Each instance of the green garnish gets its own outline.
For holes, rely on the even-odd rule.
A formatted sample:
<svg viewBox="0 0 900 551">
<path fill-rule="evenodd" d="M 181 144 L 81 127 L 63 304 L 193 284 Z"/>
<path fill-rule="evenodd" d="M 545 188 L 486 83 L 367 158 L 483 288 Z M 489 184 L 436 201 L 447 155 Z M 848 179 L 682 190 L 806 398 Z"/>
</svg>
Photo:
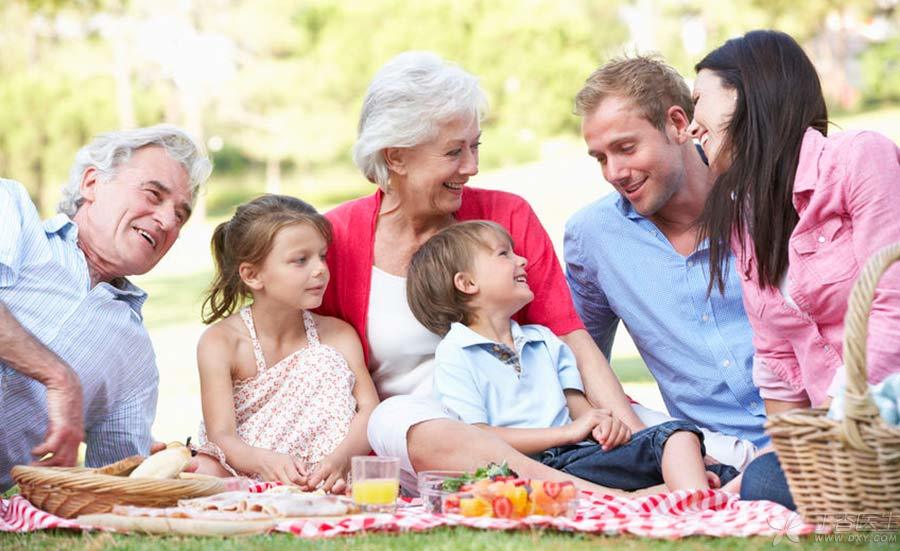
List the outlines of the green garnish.
<svg viewBox="0 0 900 551">
<path fill-rule="evenodd" d="M 491 463 L 484 467 L 480 467 L 473 473 L 465 473 L 459 477 L 449 478 L 443 481 L 442 486 L 442 491 L 453 492 L 459 491 L 460 487 L 466 484 L 469 484 L 481 479 L 500 477 L 515 477 L 519 476 L 508 466 L 506 460 L 500 464 Z"/>
</svg>

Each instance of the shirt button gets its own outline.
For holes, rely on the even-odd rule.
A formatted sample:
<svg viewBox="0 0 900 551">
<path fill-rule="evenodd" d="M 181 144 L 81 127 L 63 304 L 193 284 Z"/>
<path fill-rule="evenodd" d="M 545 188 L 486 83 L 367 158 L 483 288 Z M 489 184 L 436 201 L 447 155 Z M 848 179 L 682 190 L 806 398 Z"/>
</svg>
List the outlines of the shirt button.
<svg viewBox="0 0 900 551">
<path fill-rule="evenodd" d="M 709 320 L 709 315 L 707 314 L 703 314 L 702 317 L 702 319 L 704 322 Z"/>
<path fill-rule="evenodd" d="M 730 360 L 726 359 L 722 361 L 722 366 L 725 367 L 729 367 L 731 364 Z"/>
<path fill-rule="evenodd" d="M 759 404 L 755 401 L 754 401 L 750 403 L 750 405 L 751 409 L 755 409 L 757 408 Z"/>
<path fill-rule="evenodd" d="M 827 351 L 828 351 L 832 348 L 831 347 L 829 344 L 825 344 L 824 346 L 823 344 L 823 349 Z"/>
<path fill-rule="evenodd" d="M 693 266 L 693 261 L 689 260 L 688 259 L 687 263 L 686 263 L 689 268 Z"/>
<path fill-rule="evenodd" d="M 818 242 L 820 243 L 824 243 L 826 242 L 826 238 L 825 237 L 820 235 L 818 238 Z"/>
</svg>

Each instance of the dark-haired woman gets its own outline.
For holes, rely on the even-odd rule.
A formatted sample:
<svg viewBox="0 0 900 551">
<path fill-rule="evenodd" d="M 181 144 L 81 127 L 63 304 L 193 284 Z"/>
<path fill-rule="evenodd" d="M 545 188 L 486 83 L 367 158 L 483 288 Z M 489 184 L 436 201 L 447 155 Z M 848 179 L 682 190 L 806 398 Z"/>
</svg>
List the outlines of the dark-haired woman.
<svg viewBox="0 0 900 551">
<path fill-rule="evenodd" d="M 695 111 L 691 131 L 708 156 L 716 181 L 703 214 L 701 230 L 710 242 L 711 288 L 723 286 L 729 247 L 734 248 L 742 281 L 745 306 L 755 335 L 754 380 L 770 414 L 800 407 L 827 406 L 843 378 L 842 342 L 844 317 L 851 287 L 868 258 L 883 246 L 900 241 L 900 152 L 892 141 L 874 132 L 843 132 L 827 136 L 827 110 L 816 69 L 796 41 L 782 32 L 754 31 L 725 43 L 698 63 L 694 91 Z M 900 269 L 890 269 L 878 286 L 869 324 L 868 379 L 874 384 L 900 368 Z M 744 473 L 742 496 L 749 499 L 772 499 L 793 508 L 793 502 L 774 454 L 766 454 L 750 465 Z"/>
</svg>

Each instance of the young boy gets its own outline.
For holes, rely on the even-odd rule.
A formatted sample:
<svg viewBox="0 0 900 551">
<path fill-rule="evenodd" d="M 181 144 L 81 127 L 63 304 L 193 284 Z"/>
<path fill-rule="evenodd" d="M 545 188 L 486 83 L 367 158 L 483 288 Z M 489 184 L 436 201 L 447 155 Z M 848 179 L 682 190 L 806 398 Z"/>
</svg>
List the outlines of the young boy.
<svg viewBox="0 0 900 551">
<path fill-rule="evenodd" d="M 664 482 L 670 490 L 715 488 L 739 474 L 733 467 L 719 464 L 705 467 L 702 432 L 693 424 L 678 420 L 647 428 L 630 437 L 623 425 L 606 411 L 593 408 L 585 396 L 573 352 L 546 327 L 535 325 L 521 326 L 510 318 L 534 298 L 527 282 L 526 259 L 515 254 L 509 233 L 493 222 L 471 221 L 453 225 L 430 238 L 412 258 L 408 273 L 407 292 L 411 310 L 423 325 L 444 337 L 437 349 L 433 389 L 438 399 L 464 421 L 492 431 L 522 453 L 530 455 L 549 466 L 600 485 L 626 490 L 638 490 Z"/>
</svg>

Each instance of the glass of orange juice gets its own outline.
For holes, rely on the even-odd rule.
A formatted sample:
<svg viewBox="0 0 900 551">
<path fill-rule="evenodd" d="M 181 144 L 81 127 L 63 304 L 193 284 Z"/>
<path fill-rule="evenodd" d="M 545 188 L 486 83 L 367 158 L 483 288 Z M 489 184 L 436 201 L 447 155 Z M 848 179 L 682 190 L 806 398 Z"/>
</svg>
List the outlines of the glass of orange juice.
<svg viewBox="0 0 900 551">
<path fill-rule="evenodd" d="M 392 457 L 362 456 L 354 456 L 351 460 L 351 491 L 353 500 L 363 511 L 372 512 L 386 512 L 393 513 L 396 508 L 396 503 L 399 493 L 399 459 Z"/>
</svg>

